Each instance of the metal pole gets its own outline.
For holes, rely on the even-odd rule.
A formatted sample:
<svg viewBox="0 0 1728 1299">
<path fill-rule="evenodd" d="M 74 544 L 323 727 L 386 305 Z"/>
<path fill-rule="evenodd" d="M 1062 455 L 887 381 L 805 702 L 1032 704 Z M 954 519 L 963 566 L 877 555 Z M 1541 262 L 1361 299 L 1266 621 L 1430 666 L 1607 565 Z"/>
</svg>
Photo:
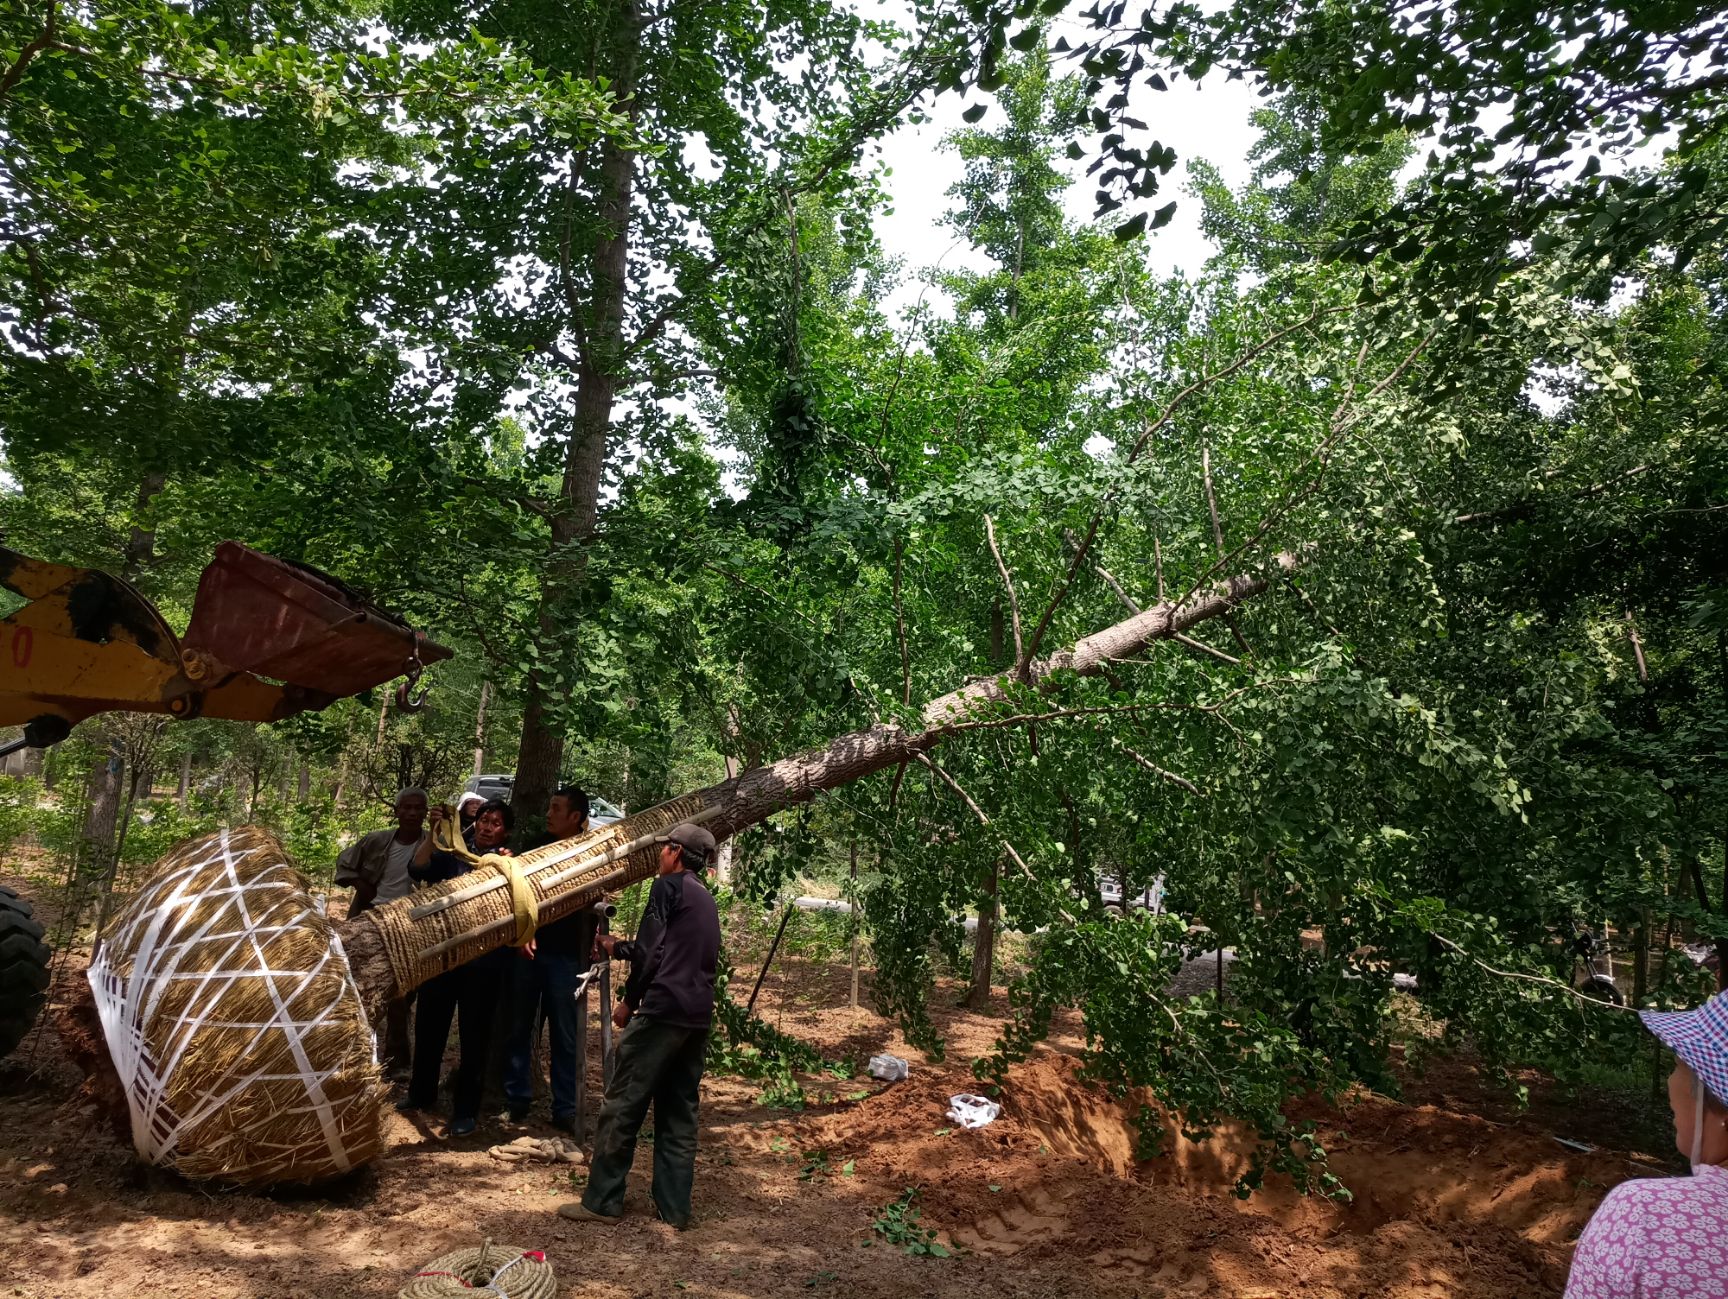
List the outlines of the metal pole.
<svg viewBox="0 0 1728 1299">
<path fill-rule="evenodd" d="M 780 923 L 758 976 L 746 1008 L 747 1016 L 752 1012 L 767 972 L 771 964 L 791 916 L 795 908 L 789 903 L 784 910 Z"/>
<path fill-rule="evenodd" d="M 577 1141 L 582 1141 L 587 1130 L 587 1093 L 588 1001 L 587 990 L 585 985 L 576 1000 L 575 1070 L 575 1124 Z"/>
<path fill-rule="evenodd" d="M 606 961 L 602 968 L 599 981 L 600 993 L 600 1019 L 602 1079 L 603 1087 L 609 1089 L 614 1070 L 615 1056 L 614 1024 L 612 1017 L 613 1002 L 611 987 L 611 961 Z"/>
<path fill-rule="evenodd" d="M 614 1026 L 612 1017 L 613 1003 L 611 980 L 612 961 L 603 955 L 599 979 L 599 1000 L 602 1080 L 603 1088 L 609 1089 L 613 1074 L 614 1062 Z M 597 933 L 609 933 L 610 911 L 603 905 L 597 908 Z"/>
</svg>

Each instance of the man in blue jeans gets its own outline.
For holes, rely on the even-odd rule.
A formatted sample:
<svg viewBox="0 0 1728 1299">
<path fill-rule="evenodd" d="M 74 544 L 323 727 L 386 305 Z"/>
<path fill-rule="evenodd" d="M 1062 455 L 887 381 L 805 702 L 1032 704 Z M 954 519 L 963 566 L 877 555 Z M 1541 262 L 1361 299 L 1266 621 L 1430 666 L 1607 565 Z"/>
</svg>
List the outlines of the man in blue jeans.
<svg viewBox="0 0 1728 1299">
<path fill-rule="evenodd" d="M 509 1020 L 503 1081 L 510 1120 L 520 1122 L 528 1117 L 532 1099 L 532 1061 L 542 1013 L 550 1029 L 551 1116 L 554 1128 L 575 1137 L 578 1015 L 574 992 L 578 979 L 590 966 L 598 920 L 590 908 L 542 926 L 513 962 L 509 998 Z M 551 795 L 546 816 L 546 833 L 528 846 L 532 848 L 578 835 L 588 830 L 589 796 L 577 786 L 565 785 Z"/>
<path fill-rule="evenodd" d="M 614 1224 L 622 1215 L 626 1179 L 634 1158 L 639 1131 L 651 1104 L 655 1113 L 652 1197 L 660 1218 L 679 1230 L 690 1226 L 692 1186 L 697 1145 L 699 1091 L 712 1015 L 720 932 L 716 903 L 700 878 L 714 854 L 715 838 L 700 826 L 684 822 L 660 838 L 660 863 L 635 940 L 627 943 L 603 934 L 596 941 L 609 957 L 629 961 L 633 969 L 613 1019 L 622 1032 L 616 1051 L 614 1073 L 599 1116 L 587 1187 L 581 1201 L 559 1207 L 560 1216 Z"/>
</svg>

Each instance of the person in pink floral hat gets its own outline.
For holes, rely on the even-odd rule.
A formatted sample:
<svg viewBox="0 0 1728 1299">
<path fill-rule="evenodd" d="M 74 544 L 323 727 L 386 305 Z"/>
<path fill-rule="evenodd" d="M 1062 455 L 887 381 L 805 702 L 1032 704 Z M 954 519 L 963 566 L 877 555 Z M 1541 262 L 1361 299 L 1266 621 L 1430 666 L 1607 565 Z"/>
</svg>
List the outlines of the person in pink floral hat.
<svg viewBox="0 0 1728 1299">
<path fill-rule="evenodd" d="M 1688 1155 L 1693 1171 L 1691 1177 L 1635 1179 L 1619 1185 L 1604 1198 L 1579 1239 L 1565 1292 L 1565 1299 L 1724 1299 L 1728 1294 L 1728 1101 L 1728 995 L 1725 991 L 1695 1010 L 1682 1012 L 1640 1011 L 1644 1023 L 1676 1054 L 1677 1062 L 1668 1086 L 1678 1149 Z"/>
</svg>

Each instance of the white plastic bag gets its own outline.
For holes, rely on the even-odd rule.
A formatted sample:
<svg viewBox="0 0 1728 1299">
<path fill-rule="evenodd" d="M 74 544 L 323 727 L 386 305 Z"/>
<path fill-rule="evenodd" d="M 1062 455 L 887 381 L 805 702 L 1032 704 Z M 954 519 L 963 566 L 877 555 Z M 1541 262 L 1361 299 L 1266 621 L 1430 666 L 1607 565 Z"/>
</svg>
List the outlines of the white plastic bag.
<svg viewBox="0 0 1728 1299">
<path fill-rule="evenodd" d="M 969 1129 L 981 1128 L 992 1122 L 1000 1113 L 1000 1105 L 980 1096 L 969 1094 L 959 1094 L 951 1097 L 947 1117 L 957 1125 Z"/>
<path fill-rule="evenodd" d="M 877 1079 L 890 1082 L 903 1080 L 908 1076 L 909 1068 L 906 1060 L 890 1054 L 878 1054 L 870 1058 L 866 1071 Z"/>
</svg>

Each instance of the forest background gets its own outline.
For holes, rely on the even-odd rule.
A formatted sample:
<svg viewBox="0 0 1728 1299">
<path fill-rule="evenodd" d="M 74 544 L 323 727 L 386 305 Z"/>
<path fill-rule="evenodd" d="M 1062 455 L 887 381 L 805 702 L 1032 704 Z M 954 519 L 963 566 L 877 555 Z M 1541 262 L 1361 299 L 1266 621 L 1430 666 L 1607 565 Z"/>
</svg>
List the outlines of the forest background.
<svg viewBox="0 0 1728 1299">
<path fill-rule="evenodd" d="M 825 1 L 652 3 L 33 0 L 0 14 L 0 528 L 18 551 L 124 574 L 180 624 L 214 544 L 229 537 L 337 574 L 454 648 L 422 713 L 402 714 L 382 692 L 271 727 L 119 717 L 87 725 L 5 794 L 0 834 L 36 836 L 91 890 L 214 823 L 272 824 L 313 876 L 408 783 L 451 792 L 475 765 L 517 773 L 517 808 L 531 818 L 561 778 L 632 809 L 917 708 L 967 681 L 1000 676 L 1008 696 L 926 758 L 832 790 L 740 837 L 737 889 L 763 900 L 797 874 L 857 875 L 882 1008 L 934 1046 L 925 1010 L 937 969 L 965 959 L 955 915 L 981 914 L 980 979 L 996 924 L 1033 937 L 992 1073 L 1032 1046 L 1056 1005 L 1083 1006 L 1095 1074 L 1152 1089 L 1200 1128 L 1228 1113 L 1256 1123 L 1271 1161 L 1302 1179 L 1321 1162 L 1283 1123 L 1289 1093 L 1365 1082 L 1391 1091 L 1393 972 L 1416 973 L 1444 1044 L 1577 1074 L 1630 1040 L 1630 1020 L 1506 971 L 1568 980 L 1571 927 L 1610 925 L 1634 953 L 1636 1002 L 1691 1003 L 1708 985 L 1676 940 L 1728 941 L 1728 497 L 1723 424 L 1726 22 L 1716 8 L 1238 2 L 1230 7 L 917 3 L 888 22 Z M 965 269 L 931 269 L 883 255 L 880 142 L 939 103 L 964 103 L 945 232 L 972 249 Z M 1160 93 L 1242 77 L 1264 94 L 1245 185 L 1159 143 Z M 1076 638 L 1240 575 L 1265 585 L 1222 618 L 1080 676 L 1034 669 Z M 1196 925 L 1238 952 L 1232 1007 L 1158 997 Z M 1196 213 L 1217 254 L 1174 275 L 1154 253 L 1178 203 Z M 1100 877 L 1168 881 L 1169 915 L 1106 912 Z M 1092 188 L 1090 223 L 1066 215 L 1073 184 Z"/>
</svg>

